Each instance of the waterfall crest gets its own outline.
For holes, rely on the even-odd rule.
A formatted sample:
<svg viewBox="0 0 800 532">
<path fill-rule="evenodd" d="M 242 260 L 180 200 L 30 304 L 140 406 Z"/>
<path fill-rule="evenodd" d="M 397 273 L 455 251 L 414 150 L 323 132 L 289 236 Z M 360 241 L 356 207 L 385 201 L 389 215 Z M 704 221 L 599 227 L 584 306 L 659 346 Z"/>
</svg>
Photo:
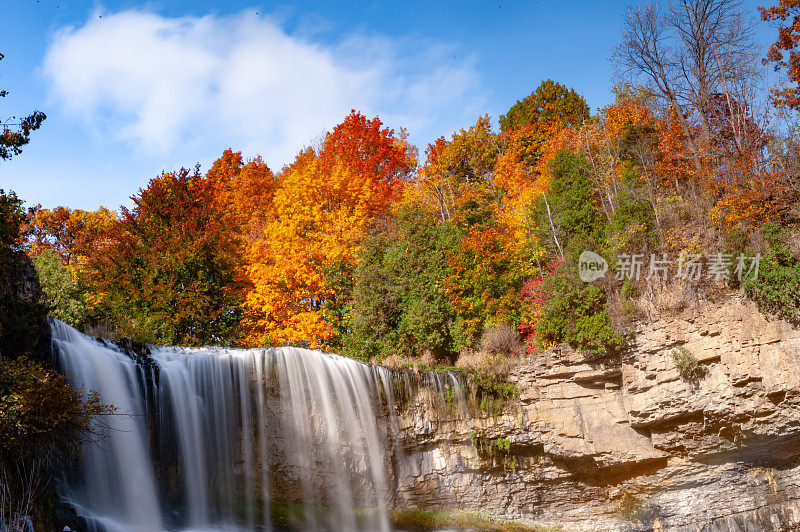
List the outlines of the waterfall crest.
<svg viewBox="0 0 800 532">
<path fill-rule="evenodd" d="M 403 458 L 394 443 L 396 386 L 410 386 L 390 370 L 334 355 L 291 347 L 263 349 L 183 348 L 154 347 L 149 357 L 136 356 L 102 340 L 86 337 L 63 323 L 52 322 L 54 361 L 74 386 L 98 392 L 103 401 L 114 405 L 122 415 L 110 416 L 103 430 L 105 437 L 84 447 L 79 469 L 63 482 L 61 496 L 76 507 L 90 530 L 265 530 L 287 526 L 286 514 L 302 514 L 302 528 L 313 530 L 390 530 L 388 513 L 393 491 L 392 465 Z M 451 373 L 426 377 L 433 389 L 450 390 L 463 399 L 461 383 Z"/>
</svg>

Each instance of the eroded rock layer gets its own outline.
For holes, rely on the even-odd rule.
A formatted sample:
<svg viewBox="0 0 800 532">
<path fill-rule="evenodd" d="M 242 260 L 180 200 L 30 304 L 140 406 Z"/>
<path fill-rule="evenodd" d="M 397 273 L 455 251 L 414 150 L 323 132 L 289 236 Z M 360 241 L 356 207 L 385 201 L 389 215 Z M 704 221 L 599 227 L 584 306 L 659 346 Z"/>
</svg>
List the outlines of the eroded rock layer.
<svg viewBox="0 0 800 532">
<path fill-rule="evenodd" d="M 429 403 L 417 396 L 400 410 L 398 446 L 402 448 L 403 460 L 395 460 L 396 506 L 457 507 L 576 530 L 666 529 L 673 530 L 792 530 L 800 528 L 800 332 L 784 322 L 767 320 L 751 302 L 735 299 L 721 303 L 702 303 L 680 313 L 655 319 L 636 331 L 632 349 L 623 356 L 597 358 L 565 348 L 555 348 L 521 365 L 511 376 L 521 394 L 493 416 L 473 408 L 466 417 L 454 407 L 431 415 Z M 706 367 L 706 376 L 696 378 L 681 377 L 672 356 L 681 346 Z"/>
</svg>

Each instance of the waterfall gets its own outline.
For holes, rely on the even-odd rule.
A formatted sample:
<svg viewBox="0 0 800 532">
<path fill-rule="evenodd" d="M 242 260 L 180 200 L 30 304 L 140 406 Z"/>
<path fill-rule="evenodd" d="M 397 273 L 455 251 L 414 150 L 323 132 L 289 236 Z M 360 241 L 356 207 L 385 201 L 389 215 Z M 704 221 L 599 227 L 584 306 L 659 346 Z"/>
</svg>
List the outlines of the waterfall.
<svg viewBox="0 0 800 532">
<path fill-rule="evenodd" d="M 62 322 L 52 322 L 54 362 L 74 386 L 99 393 L 101 400 L 116 406 L 118 414 L 102 420 L 99 439 L 85 444 L 78 468 L 63 480 L 59 495 L 78 510 L 89 530 L 267 530 L 285 527 L 313 530 L 390 530 L 388 511 L 393 495 L 392 464 L 403 456 L 396 443 L 397 423 L 395 397 L 412 394 L 408 372 L 396 372 L 335 355 L 291 347 L 262 349 L 188 348 L 152 347 L 150 356 L 137 356 L 105 341 L 84 336 Z M 461 381 L 453 373 L 430 373 L 423 377 L 435 394 L 450 393 L 463 410 L 464 394 Z"/>
</svg>

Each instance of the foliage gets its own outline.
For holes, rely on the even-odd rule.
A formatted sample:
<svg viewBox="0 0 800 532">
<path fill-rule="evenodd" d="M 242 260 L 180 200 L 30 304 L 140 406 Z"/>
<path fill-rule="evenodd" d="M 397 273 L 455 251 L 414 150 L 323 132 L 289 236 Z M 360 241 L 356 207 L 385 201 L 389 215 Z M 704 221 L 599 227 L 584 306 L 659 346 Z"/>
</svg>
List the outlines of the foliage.
<svg viewBox="0 0 800 532">
<path fill-rule="evenodd" d="M 5 462 L 42 451 L 56 453 L 61 456 L 65 453 L 77 450 L 80 434 L 89 435 L 94 433 L 93 424 L 98 416 L 110 414 L 114 409 L 101 403 L 97 395 L 91 392 L 84 395 L 66 383 L 66 378 L 23 357 L 11 360 L 0 356 L 0 430 L 4 435 L 0 449 L 0 454 Z"/>
<path fill-rule="evenodd" d="M 205 177 L 212 185 L 218 207 L 226 223 L 230 224 L 233 238 L 241 240 L 241 252 L 249 239 L 258 235 L 264 228 L 268 220 L 273 197 L 278 184 L 276 176 L 260 157 L 245 162 L 241 153 L 227 149 L 212 165 Z"/>
<path fill-rule="evenodd" d="M 331 172 L 335 166 L 341 166 L 347 169 L 351 174 L 372 184 L 373 188 L 369 214 L 373 216 L 385 213 L 393 201 L 400 197 L 416 164 L 416 151 L 407 142 L 407 133 L 401 130 L 396 136 L 394 131 L 385 127 L 378 117 L 368 119 L 360 113 L 352 109 L 350 114 L 330 132 L 326 134 L 322 151 L 319 155 L 322 173 Z"/>
<path fill-rule="evenodd" d="M 35 276 L 35 271 L 23 249 L 28 216 L 22 206 L 22 202 L 14 192 L 6 193 L 0 188 L 0 355 L 12 358 L 23 356 L 40 356 L 49 346 L 42 344 L 48 329 L 46 318 L 46 309 L 42 302 Z"/>
<path fill-rule="evenodd" d="M 561 84 L 548 79 L 543 81 L 531 94 L 521 101 L 517 101 L 506 114 L 500 117 L 500 125 L 502 131 L 540 122 L 555 123 L 561 126 L 568 125 L 576 127 L 589 117 L 589 109 L 583 97 Z"/>
<path fill-rule="evenodd" d="M 348 293 L 353 281 L 340 274 L 353 270 L 360 240 L 371 221 L 386 215 L 391 204 L 400 197 L 415 163 L 414 152 L 406 142 L 404 131 L 398 137 L 377 118 L 369 120 L 353 110 L 333 131 L 327 134 L 319 154 L 309 149 L 300 153 L 295 162 L 284 170 L 274 195 L 268 222 L 259 236 L 249 245 L 247 276 L 253 287 L 247 294 L 245 301 L 249 331 L 246 342 L 251 345 L 298 344 L 316 348 L 338 346 L 344 311 L 341 297 Z"/>
<path fill-rule="evenodd" d="M 615 198 L 615 208 L 609 217 L 606 240 L 613 253 L 629 252 L 640 252 L 657 247 L 659 240 L 658 227 L 656 222 L 654 206 L 648 201 L 646 187 L 629 171 L 622 175 L 619 181 L 618 191 Z"/>
<path fill-rule="evenodd" d="M 12 193 L 0 192 L 0 344 L 0 472 L 0 516 L 10 523 L 31 512 L 34 503 L 59 465 L 71 457 L 85 438 L 94 435 L 94 423 L 97 416 L 110 414 L 114 409 L 101 403 L 94 393 L 84 394 L 68 385 L 65 378 L 31 360 L 31 356 L 41 356 L 40 349 L 50 347 L 37 344 L 49 340 L 45 305 L 40 302 L 35 270 L 28 257 L 22 250 L 28 217 L 22 208 L 22 202 Z M 50 259 L 61 267 L 60 259 L 53 254 Z"/>
<path fill-rule="evenodd" d="M 479 410 L 488 415 L 496 415 L 500 413 L 505 405 L 519 396 L 519 390 L 516 384 L 506 380 L 504 376 L 498 374 L 491 368 L 474 371 L 468 374 L 469 381 L 475 396 Z"/>
<path fill-rule="evenodd" d="M 490 192 L 484 187 L 478 190 L 473 189 L 463 195 L 454 222 L 463 234 L 458 245 L 448 257 L 449 272 L 444 283 L 444 288 L 453 305 L 462 333 L 461 345 L 471 347 L 477 340 L 485 324 L 507 322 L 516 324 L 518 320 L 518 294 L 523 280 L 531 266 L 517 253 L 510 228 L 495 218 L 491 204 L 486 200 Z"/>
<path fill-rule="evenodd" d="M 47 250 L 57 253 L 67 265 L 71 266 L 75 270 L 80 269 L 80 264 L 86 256 L 92 255 L 98 251 L 97 246 L 103 233 L 107 230 L 116 217 L 116 213 L 105 208 L 101 207 L 95 211 L 74 210 L 64 207 L 57 207 L 51 210 L 43 209 L 37 207 L 33 212 L 31 223 L 31 235 L 33 240 L 30 244 L 30 253 L 36 255 Z"/>
<path fill-rule="evenodd" d="M 367 360 L 374 356 L 382 357 L 395 353 L 408 356 L 418 356 L 427 350 L 440 359 L 452 356 L 457 349 L 458 332 L 452 307 L 444 291 L 442 281 L 449 273 L 447 257 L 458 241 L 459 231 L 450 223 L 438 223 L 434 215 L 426 210 L 410 206 L 401 208 L 396 218 L 386 228 L 375 228 L 362 244 L 354 277 L 354 287 L 348 326 L 350 333 L 345 343 L 345 353 Z"/>
<path fill-rule="evenodd" d="M 0 246 L 3 250 L 12 251 L 18 251 L 23 243 L 23 232 L 27 217 L 24 209 L 22 200 L 18 198 L 13 191 L 6 192 L 0 188 Z"/>
<path fill-rule="evenodd" d="M 680 346 L 672 350 L 671 356 L 681 378 L 688 380 L 696 380 L 701 379 L 708 374 L 708 367 L 700 362 L 685 346 Z"/>
<path fill-rule="evenodd" d="M 407 201 L 426 205 L 432 210 L 438 212 L 442 221 L 448 221 L 454 216 L 463 194 L 469 191 L 472 186 L 492 185 L 493 171 L 497 154 L 497 137 L 491 130 L 491 123 L 488 116 L 481 116 L 473 127 L 454 133 L 449 141 L 441 137 L 429 145 L 426 151 L 426 162 L 418 171 L 418 175 L 407 195 Z"/>
<path fill-rule="evenodd" d="M 23 146 L 29 143 L 30 139 L 30 134 L 41 126 L 46 117 L 45 114 L 39 111 L 35 111 L 26 117 L 19 118 L 17 122 L 13 123 L 0 121 L 0 160 L 9 159 L 13 156 L 20 154 Z M 8 91 L 0 89 L 0 99 L 8 95 Z M 0 61 L 4 58 L 4 54 L 0 53 Z M 17 120 L 12 115 L 11 120 Z"/>
<path fill-rule="evenodd" d="M 553 254 L 558 253 L 563 257 L 567 256 L 575 258 L 584 250 L 595 248 L 605 235 L 605 223 L 596 205 L 596 192 L 589 177 L 586 159 L 581 156 L 561 149 L 550 162 L 550 170 L 552 174 L 549 190 L 538 199 L 534 209 L 534 217 L 538 222 L 540 241 L 548 243 L 548 251 Z"/>
<path fill-rule="evenodd" d="M 587 351 L 618 351 L 624 348 L 623 317 L 634 314 L 637 289 L 630 281 L 621 285 L 608 276 L 592 285 L 579 282 L 574 273 L 579 254 L 590 249 L 612 262 L 623 253 L 718 253 L 716 247 L 738 228 L 747 233 L 766 222 L 785 218 L 794 169 L 790 147 L 766 160 L 768 142 L 775 143 L 775 133 L 756 115 L 752 99 L 742 92 L 713 91 L 696 102 L 681 92 L 677 106 L 656 89 L 623 83 L 614 87 L 615 101 L 591 116 L 583 96 L 549 79 L 500 118 L 501 132 L 493 131 L 490 116 L 427 145 L 421 166 L 404 130 L 396 132 L 354 110 L 313 148 L 303 149 L 292 163 L 276 174 L 258 157 L 247 162 L 240 152 L 227 149 L 204 176 L 184 170 L 161 175 L 136 197 L 133 211 L 35 209 L 28 252 L 37 258 L 53 313 L 76 323 L 84 293 L 87 327 L 107 324 L 140 340 L 165 343 L 289 344 L 340 351 L 360 359 L 415 358 L 452 363 L 457 357 L 480 367 L 491 356 L 516 350 L 514 327 L 523 335 L 529 353 L 562 342 Z M 763 262 L 761 277 L 744 288 L 766 310 L 797 321 L 796 260 L 774 245 Z M 669 31 L 686 26 L 685 13 L 674 12 Z M 645 8 L 632 11 L 625 24 L 644 14 L 662 16 Z M 49 250 L 62 258 L 61 266 L 42 252 Z M 21 232 L 16 247 L 26 247 Z"/>
<path fill-rule="evenodd" d="M 247 272 L 254 288 L 247 296 L 246 303 L 253 316 L 255 328 L 248 342 L 257 345 L 269 345 L 307 342 L 308 346 L 317 347 L 330 343 L 336 332 L 324 308 L 326 301 L 335 295 L 327 281 L 323 269 L 339 262 L 350 263 L 354 260 L 357 242 L 370 217 L 372 190 L 371 181 L 358 179 L 342 166 L 337 166 L 327 173 L 316 159 L 304 166 L 285 175 L 274 200 L 275 217 L 266 227 L 261 238 L 251 246 Z"/>
<path fill-rule="evenodd" d="M 531 352 L 535 346 L 546 348 L 559 343 L 566 343 L 574 348 L 591 352 L 615 352 L 623 349 L 626 343 L 626 338 L 615 331 L 610 319 L 607 301 L 604 292 L 594 284 L 582 283 L 573 276 L 568 268 L 561 266 L 552 269 L 552 273 L 540 280 L 528 282 L 523 290 L 523 297 L 530 305 L 527 318 L 520 326 L 528 344 L 528 351 Z"/>
<path fill-rule="evenodd" d="M 759 6 L 758 9 L 762 20 L 778 23 L 778 38 L 769 48 L 765 61 L 773 63 L 775 70 L 786 70 L 789 80 L 794 86 L 777 89 L 774 94 L 777 104 L 797 109 L 800 105 L 800 54 L 795 47 L 800 37 L 800 27 L 798 27 L 798 18 L 800 14 L 800 0 L 779 0 L 776 5 L 765 7 Z"/>
<path fill-rule="evenodd" d="M 82 327 L 86 314 L 86 303 L 84 294 L 77 285 L 70 270 L 65 266 L 61 258 L 54 251 L 44 251 L 32 259 L 43 291 L 44 301 L 49 315 L 74 327 Z"/>
<path fill-rule="evenodd" d="M 491 461 L 493 468 L 497 463 L 501 464 L 504 471 L 508 471 L 515 472 L 518 466 L 517 457 L 514 453 L 511 453 L 511 441 L 506 438 L 500 437 L 493 440 L 491 439 L 480 438 L 473 432 L 470 436 L 476 448 L 477 454 L 481 459 Z"/>
<path fill-rule="evenodd" d="M 495 354 L 516 354 L 520 351 L 521 344 L 519 335 L 516 329 L 507 323 L 503 322 L 497 325 L 492 325 L 485 327 L 480 341 L 480 347 L 482 351 Z"/>
<path fill-rule="evenodd" d="M 114 413 L 114 408 L 101 403 L 97 395 L 91 392 L 85 394 L 68 385 L 65 378 L 23 357 L 13 360 L 0 356 L 0 433 L 4 434 L 0 442 L 0 515 L 10 523 L 31 512 L 34 503 L 55 472 L 76 454 L 84 440 L 97 437 L 96 424 L 100 417 Z"/>
<path fill-rule="evenodd" d="M 135 205 L 132 211 L 122 207 L 120 217 L 112 222 L 97 243 L 98 250 L 86 258 L 86 265 L 79 278 L 91 292 L 89 303 L 92 321 L 110 320 L 124 333 L 142 341 L 166 344 L 196 345 L 214 343 L 230 343 L 236 339 L 240 310 L 235 271 L 235 241 L 217 203 L 214 182 L 195 172 L 183 169 L 177 172 L 163 173 L 132 198 Z"/>
<path fill-rule="evenodd" d="M 785 241 L 787 234 L 787 230 L 774 222 L 763 225 L 763 231 L 768 247 L 766 254 L 760 261 L 757 279 L 753 275 L 743 278 L 743 285 L 746 292 L 758 305 L 763 312 L 772 313 L 793 323 L 800 323 L 800 261 L 792 253 Z"/>
</svg>

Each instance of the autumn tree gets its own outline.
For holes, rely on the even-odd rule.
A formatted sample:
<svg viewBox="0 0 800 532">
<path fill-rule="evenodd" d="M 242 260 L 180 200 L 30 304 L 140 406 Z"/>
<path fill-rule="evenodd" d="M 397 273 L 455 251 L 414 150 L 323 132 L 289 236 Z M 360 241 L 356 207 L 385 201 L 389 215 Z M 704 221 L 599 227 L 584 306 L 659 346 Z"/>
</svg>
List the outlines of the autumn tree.
<svg viewBox="0 0 800 532">
<path fill-rule="evenodd" d="M 757 49 L 752 37 L 752 25 L 742 12 L 741 3 L 736 0 L 686 0 L 671 3 L 665 8 L 654 2 L 630 8 L 623 21 L 622 43 L 614 51 L 614 60 L 621 74 L 634 81 L 641 79 L 653 93 L 672 109 L 683 130 L 683 137 L 690 151 L 695 168 L 699 170 L 707 157 L 712 136 L 711 121 L 713 98 L 718 94 L 724 94 L 730 99 L 743 101 L 758 80 L 760 73 L 757 67 Z M 695 125 L 691 119 L 693 113 L 698 123 L 699 133 L 694 133 Z"/>
<path fill-rule="evenodd" d="M 297 344 L 317 348 L 330 344 L 336 336 L 336 325 L 325 307 L 337 295 L 326 278 L 326 271 L 329 266 L 353 263 L 359 239 L 374 210 L 375 193 L 373 181 L 354 174 L 345 166 L 337 165 L 330 169 L 324 168 L 320 160 L 314 157 L 301 167 L 294 168 L 284 176 L 274 198 L 274 218 L 265 228 L 262 237 L 252 245 L 247 273 L 254 287 L 247 295 L 246 303 L 251 315 L 253 330 L 247 342 L 252 345 L 274 345 Z"/>
<path fill-rule="evenodd" d="M 237 338 L 241 293 L 235 281 L 235 241 L 218 205 L 215 184 L 197 171 L 183 170 L 165 173 L 154 179 L 133 198 L 134 209 L 122 208 L 120 216 L 103 234 L 96 252 L 88 258 L 83 281 L 89 287 L 96 320 L 108 319 L 123 333 L 154 343 L 194 345 L 232 342 Z"/>
<path fill-rule="evenodd" d="M 765 63 L 772 63 L 776 71 L 785 70 L 791 86 L 776 89 L 774 93 L 776 103 L 795 109 L 800 108 L 800 54 L 797 50 L 797 43 L 800 39 L 800 0 L 780 0 L 776 5 L 758 8 L 762 21 L 770 21 L 777 25 L 778 33 L 777 39 L 771 44 L 765 59 Z"/>
<path fill-rule="evenodd" d="M 498 325 L 502 323 L 516 325 L 518 320 L 518 290 L 524 278 L 532 273 L 533 269 L 526 259 L 530 255 L 520 255 L 514 244 L 513 233 L 497 214 L 497 203 L 493 200 L 494 192 L 486 183 L 469 188 L 464 192 L 452 222 L 463 235 L 458 244 L 448 257 L 449 272 L 444 283 L 444 288 L 453 306 L 457 318 L 459 347 L 471 347 L 479 337 L 485 325 Z"/>
<path fill-rule="evenodd" d="M 330 347 L 337 343 L 348 292 L 352 285 L 351 273 L 355 264 L 359 241 L 372 221 L 388 215 L 391 204 L 401 197 L 415 164 L 414 150 L 406 143 L 404 132 L 397 135 L 377 118 L 369 119 L 353 110 L 344 121 L 327 134 L 318 152 L 308 149 L 301 152 L 293 164 L 286 168 L 279 179 L 280 185 L 275 191 L 270 219 L 249 250 L 247 275 L 254 288 L 246 296 L 247 322 L 251 330 L 247 340 L 250 345 L 300 344 L 315 347 Z"/>
<path fill-rule="evenodd" d="M 427 206 L 438 213 L 442 222 L 451 219 L 463 190 L 475 184 L 487 183 L 491 184 L 498 150 L 497 136 L 492 132 L 489 117 L 486 115 L 479 118 L 476 124 L 453 134 L 449 141 L 442 137 L 430 144 L 425 152 L 426 158 L 425 164 L 418 170 L 418 174 L 409 193 L 408 199 Z"/>
<path fill-rule="evenodd" d="M 392 129 L 386 128 L 378 117 L 370 119 L 353 109 L 346 118 L 331 131 L 326 134 L 319 157 L 322 171 L 329 172 L 337 165 L 348 169 L 351 173 L 369 181 L 373 184 L 375 197 L 371 207 L 373 214 L 386 211 L 391 203 L 400 197 L 416 164 L 416 151 L 407 141 L 407 133 L 401 130 L 397 135 Z"/>
<path fill-rule="evenodd" d="M 7 121 L 0 120 L 0 160 L 9 159 L 13 156 L 20 154 L 23 146 L 29 143 L 31 133 L 40 128 L 47 115 L 39 111 L 35 111 L 27 116 L 18 118 L 13 116 Z M 5 90 L 0 89 L 0 98 L 6 97 L 9 93 Z M 4 54 L 0 53 L 0 62 L 4 58 Z"/>
<path fill-rule="evenodd" d="M 245 162 L 241 153 L 227 149 L 212 165 L 205 176 L 215 190 L 217 202 L 226 220 L 241 237 L 248 241 L 256 237 L 262 231 L 270 213 L 272 200 L 277 184 L 276 176 L 260 156 Z"/>
<path fill-rule="evenodd" d="M 37 206 L 34 210 L 30 228 L 32 240 L 30 244 L 30 253 L 35 256 L 45 251 L 52 251 L 62 258 L 65 263 L 76 267 L 75 261 L 82 257 L 93 254 L 93 248 L 103 233 L 116 218 L 116 213 L 104 207 L 100 207 L 95 211 L 87 211 L 59 206 L 52 209 L 43 209 Z"/>
<path fill-rule="evenodd" d="M 517 101 L 506 114 L 500 117 L 500 126 L 502 131 L 518 128 L 526 125 L 540 123 L 557 124 L 561 127 L 568 125 L 578 127 L 583 121 L 589 117 L 589 109 L 584 98 L 573 89 L 548 79 L 543 81 L 532 93 L 521 101 Z"/>
</svg>

